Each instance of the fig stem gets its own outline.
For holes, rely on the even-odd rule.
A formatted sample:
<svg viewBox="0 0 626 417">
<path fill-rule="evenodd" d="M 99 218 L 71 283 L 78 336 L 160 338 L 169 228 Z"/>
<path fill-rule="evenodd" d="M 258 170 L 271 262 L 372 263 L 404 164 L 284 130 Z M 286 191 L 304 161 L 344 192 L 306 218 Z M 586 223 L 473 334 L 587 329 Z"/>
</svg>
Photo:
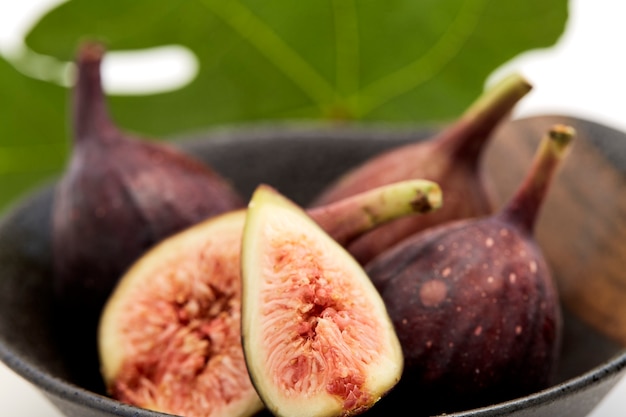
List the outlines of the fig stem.
<svg viewBox="0 0 626 417">
<path fill-rule="evenodd" d="M 528 232 L 532 233 L 540 210 L 553 178 L 562 161 L 568 153 L 572 141 L 576 133 L 574 127 L 558 124 L 548 130 L 540 142 L 528 172 L 521 185 L 502 210 L 502 214 L 507 220 L 512 222 Z"/>
<path fill-rule="evenodd" d="M 443 130 L 438 139 L 441 147 L 447 148 L 447 152 L 457 161 L 477 166 L 482 149 L 496 128 L 504 118 L 522 98 L 530 92 L 532 86 L 524 77 L 517 73 L 512 73 L 486 89 L 476 100 L 459 118 L 455 123 Z"/>
<path fill-rule="evenodd" d="M 428 180 L 419 179 L 417 180 L 407 180 L 380 187 L 322 206 L 310 209 L 308 214 L 339 243 L 345 245 L 363 233 L 385 222 L 410 214 L 424 214 L 439 209 L 443 204 L 441 187 L 436 183 Z"/>
<path fill-rule="evenodd" d="M 101 77 L 101 64 L 105 51 L 104 45 L 94 42 L 87 42 L 80 47 L 77 59 L 77 75 L 73 99 L 73 115 L 74 137 L 76 142 L 81 142 L 90 138 L 99 138 L 106 139 L 117 131 L 109 116 L 105 95 L 103 89 Z"/>
</svg>

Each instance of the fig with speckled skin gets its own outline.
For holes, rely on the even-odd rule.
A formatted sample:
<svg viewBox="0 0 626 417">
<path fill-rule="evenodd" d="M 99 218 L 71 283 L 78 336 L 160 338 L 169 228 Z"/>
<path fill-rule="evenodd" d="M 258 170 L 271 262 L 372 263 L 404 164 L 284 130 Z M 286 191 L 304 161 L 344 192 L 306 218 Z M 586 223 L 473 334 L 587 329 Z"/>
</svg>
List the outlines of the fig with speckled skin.
<svg viewBox="0 0 626 417">
<path fill-rule="evenodd" d="M 379 253 L 406 237 L 432 226 L 453 220 L 490 215 L 494 209 L 491 193 L 491 184 L 483 177 L 480 164 L 482 155 L 494 132 L 511 110 L 531 89 L 531 84 L 518 74 L 512 74 L 489 88 L 452 124 L 430 139 L 413 143 L 389 150 L 368 160 L 344 174 L 335 182 L 330 184 L 314 201 L 312 206 L 325 204 L 370 188 L 394 182 L 414 178 L 428 179 L 440 184 L 446 199 L 444 207 L 432 216 L 419 216 L 400 219 L 378 228 L 356 240 L 348 248 L 356 259 L 364 265 Z"/>
<path fill-rule="evenodd" d="M 124 275 L 104 308 L 99 327 L 99 350 L 102 375 L 108 391 L 112 397 L 137 406 L 189 417 L 225 417 L 248 416 L 260 409 L 262 405 L 250 380 L 244 359 L 240 332 L 241 302 L 240 251 L 246 211 L 241 209 L 217 216 L 193 226 L 163 241 L 138 260 Z M 428 213 L 439 208 L 442 201 L 441 191 L 437 184 L 427 181 L 415 180 L 390 185 L 364 193 L 321 207 L 309 210 L 310 217 L 338 243 L 346 244 L 360 234 L 385 221 L 412 213 Z"/>
<path fill-rule="evenodd" d="M 391 407 L 407 404 L 419 405 L 422 414 L 448 412 L 495 403 L 537 391 L 549 385 L 557 364 L 561 337 L 561 317 L 558 295 L 548 266 L 533 236 L 533 229 L 540 208 L 559 163 L 567 153 L 574 131 L 569 127 L 557 125 L 544 137 L 523 183 L 507 204 L 495 214 L 478 219 L 458 221 L 435 227 L 408 238 L 380 255 L 366 266 L 366 270 L 384 299 L 403 347 L 406 365 L 402 380 L 385 405 Z"/>
</svg>

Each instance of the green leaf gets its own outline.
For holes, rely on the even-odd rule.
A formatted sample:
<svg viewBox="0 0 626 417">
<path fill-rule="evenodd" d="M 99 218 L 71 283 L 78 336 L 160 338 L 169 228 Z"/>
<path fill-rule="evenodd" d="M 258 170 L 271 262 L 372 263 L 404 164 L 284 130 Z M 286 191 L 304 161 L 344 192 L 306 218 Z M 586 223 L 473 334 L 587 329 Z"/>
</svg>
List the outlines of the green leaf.
<svg viewBox="0 0 626 417">
<path fill-rule="evenodd" d="M 567 15 L 567 0 L 511 0 L 504 2 L 485 0 L 387 0 L 304 0 L 292 2 L 250 0 L 142 1 L 76 0 L 64 4 L 46 16 L 28 36 L 28 44 L 38 52 L 66 59 L 71 58 L 79 40 L 89 36 L 104 39 L 112 50 L 138 49 L 171 44 L 185 45 L 196 54 L 200 62 L 200 73 L 195 81 L 179 91 L 147 97 L 117 98 L 112 102 L 121 122 L 155 134 L 169 133 L 216 124 L 265 119 L 303 118 L 308 119 L 341 118 L 406 122 L 449 119 L 460 112 L 480 91 L 487 76 L 498 66 L 523 51 L 552 45 L 563 31 Z"/>
<path fill-rule="evenodd" d="M 62 168 L 67 152 L 67 145 L 65 137 L 66 103 L 66 89 L 46 82 L 34 80 L 21 74 L 5 60 L 0 57 L 0 211 L 9 202 L 26 190 L 44 181 Z"/>
<path fill-rule="evenodd" d="M 272 0 L 173 0 L 162 2 L 143 0 L 74 0 L 62 4 L 42 18 L 25 38 L 31 51 L 70 63 L 81 40 L 96 38 L 105 42 L 110 51 L 133 50 L 170 45 L 184 45 L 197 56 L 201 70 L 193 81 L 179 90 L 151 95 L 110 97 L 111 113 L 121 127 L 155 137 L 169 136 L 222 124 L 247 123 L 262 120 L 307 120 L 332 121 L 337 119 L 413 123 L 450 120 L 458 115 L 481 91 L 487 77 L 503 63 L 526 50 L 551 46 L 560 37 L 567 19 L 567 0 L 510 0 L 506 2 L 491 0 L 303 0 L 291 2 Z M 0 65 L 0 85 L 13 122 L 0 128 L 0 204 L 15 193 L 7 189 L 30 185 L 41 173 L 54 171 L 63 165 L 66 111 L 64 88 L 22 77 L 4 61 Z M 30 154 L 27 145 L 46 151 Z M 22 177 L 10 184 L 7 175 Z M 58 74 L 43 74 L 43 78 L 58 78 Z"/>
</svg>

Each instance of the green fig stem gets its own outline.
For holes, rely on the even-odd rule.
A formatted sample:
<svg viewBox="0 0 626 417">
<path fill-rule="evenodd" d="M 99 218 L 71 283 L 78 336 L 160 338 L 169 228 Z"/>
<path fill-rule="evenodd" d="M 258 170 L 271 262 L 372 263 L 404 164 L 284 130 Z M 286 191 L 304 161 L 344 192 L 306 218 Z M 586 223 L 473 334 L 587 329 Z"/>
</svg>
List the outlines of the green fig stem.
<svg viewBox="0 0 626 417">
<path fill-rule="evenodd" d="M 496 128 L 510 112 L 519 101 L 530 92 L 532 86 L 521 74 L 513 73 L 486 89 L 484 93 L 463 113 L 459 119 L 448 128 L 443 130 L 438 138 L 440 146 L 446 148 L 448 153 L 454 157 L 456 161 L 463 162 L 477 166 L 482 149 Z"/>
<path fill-rule="evenodd" d="M 75 141 L 80 142 L 90 138 L 99 138 L 104 139 L 115 136 L 117 130 L 110 120 L 101 78 L 101 64 L 105 49 L 100 43 L 91 42 L 83 44 L 80 48 L 77 59 L 77 76 L 73 100 L 73 124 Z"/>
<path fill-rule="evenodd" d="M 537 217 L 553 178 L 562 161 L 568 153 L 572 141 L 575 135 L 575 130 L 569 126 L 558 124 L 550 129 L 541 140 L 528 173 L 519 188 L 502 210 L 502 214 L 507 220 L 511 221 L 529 233 L 533 232 Z"/>
<path fill-rule="evenodd" d="M 436 210 L 442 206 L 442 192 L 440 186 L 434 182 L 420 179 L 403 181 L 380 187 L 349 197 L 327 205 L 310 209 L 308 214 L 339 243 L 345 245 L 363 233 L 381 224 L 394 219 L 411 214 L 424 214 Z"/>
</svg>

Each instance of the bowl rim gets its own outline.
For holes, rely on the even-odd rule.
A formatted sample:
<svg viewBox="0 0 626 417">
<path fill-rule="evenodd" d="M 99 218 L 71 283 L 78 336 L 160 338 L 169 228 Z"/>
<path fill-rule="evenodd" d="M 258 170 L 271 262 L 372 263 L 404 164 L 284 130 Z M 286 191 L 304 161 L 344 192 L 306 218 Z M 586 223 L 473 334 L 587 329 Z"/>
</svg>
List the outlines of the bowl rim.
<svg viewBox="0 0 626 417">
<path fill-rule="evenodd" d="M 118 414 L 122 416 L 142 416 L 138 412 L 145 412 L 147 416 L 164 416 L 169 415 L 155 411 L 127 404 L 107 396 L 94 392 L 73 384 L 53 375 L 27 360 L 21 355 L 8 347 L 4 342 L 0 339 L 0 360 L 10 369 L 28 382 L 44 392 L 66 400 L 77 401 L 83 405 L 102 411 L 128 412 L 128 414 Z M 500 415 L 523 408 L 548 403 L 564 394 L 572 393 L 605 380 L 610 377 L 616 377 L 614 383 L 618 382 L 620 373 L 626 369 L 626 350 L 625 350 L 584 373 L 528 395 L 483 407 L 444 414 L 450 417 Z"/>
</svg>

